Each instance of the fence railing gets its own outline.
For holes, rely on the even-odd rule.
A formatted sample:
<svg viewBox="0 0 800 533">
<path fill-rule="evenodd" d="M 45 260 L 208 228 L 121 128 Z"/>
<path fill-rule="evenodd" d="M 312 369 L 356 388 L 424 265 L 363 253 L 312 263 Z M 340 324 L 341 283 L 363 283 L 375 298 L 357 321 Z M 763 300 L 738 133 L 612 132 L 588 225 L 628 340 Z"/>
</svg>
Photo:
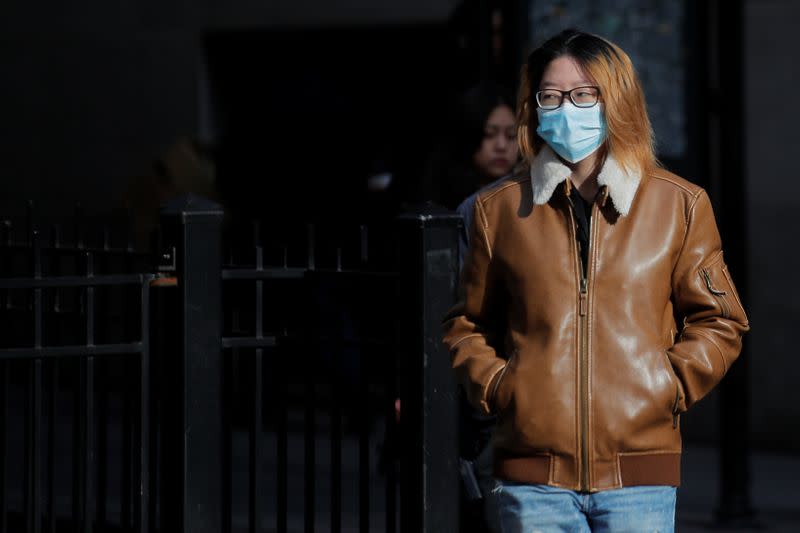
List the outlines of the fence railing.
<svg viewBox="0 0 800 533">
<path fill-rule="evenodd" d="M 429 208 L 400 217 L 389 229 L 362 225 L 346 236 L 325 226 L 307 226 L 302 243 L 276 240 L 258 227 L 229 252 L 220 207 L 198 197 L 183 197 L 163 208 L 158 263 L 150 272 L 136 272 L 123 250 L 111 248 L 107 231 L 104 244 L 89 252 L 87 242 L 44 247 L 34 239 L 1 247 L 0 313 L 4 316 L 0 361 L 2 430 L 0 472 L 1 531 L 404 531 L 457 532 L 458 498 L 455 389 L 447 358 L 439 344 L 440 319 L 455 298 L 459 217 Z M 58 451 L 65 427 L 72 428 L 69 468 L 59 467 Z M 69 410 L 59 406 L 66 394 L 75 401 Z M 14 468 L 19 453 L 25 455 L 24 468 Z M 22 411 L 12 398 L 28 397 Z M 394 404 L 398 398 L 403 408 L 399 421 Z M 67 358 L 78 366 L 64 371 Z"/>
<path fill-rule="evenodd" d="M 113 249 L 107 232 L 98 244 L 90 245 L 76 223 L 72 241 L 64 243 L 60 226 L 52 226 L 47 237 L 35 223 L 30 209 L 21 230 L 6 220 L 0 241 L 0 340 L 0 426 L 0 531 L 60 531 L 70 529 L 89 532 L 110 522 L 137 529 L 148 522 L 149 378 L 149 298 L 152 275 L 133 271 L 141 258 L 128 247 Z M 121 471 L 112 487 L 108 470 L 111 455 Z M 112 430 L 120 443 L 111 447 Z M 117 411 L 110 415 L 110 404 Z"/>
</svg>

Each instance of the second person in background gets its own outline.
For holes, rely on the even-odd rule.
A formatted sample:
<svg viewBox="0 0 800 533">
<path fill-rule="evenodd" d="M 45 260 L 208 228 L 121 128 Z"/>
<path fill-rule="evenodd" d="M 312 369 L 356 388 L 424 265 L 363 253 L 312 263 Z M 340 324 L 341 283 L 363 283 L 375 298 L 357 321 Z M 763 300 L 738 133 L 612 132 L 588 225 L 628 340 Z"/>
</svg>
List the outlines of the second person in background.
<svg viewBox="0 0 800 533">
<path fill-rule="evenodd" d="M 509 174 L 516 164 L 519 152 L 517 144 L 514 99 L 510 92 L 495 83 L 486 81 L 472 87 L 459 97 L 448 114 L 448 127 L 442 134 L 439 145 L 430 158 L 425 173 L 424 191 L 426 198 L 454 210 L 463 200 L 481 188 Z"/>
<path fill-rule="evenodd" d="M 474 203 L 477 192 L 509 176 L 518 162 L 518 149 L 514 99 L 509 91 L 495 82 L 485 81 L 468 90 L 458 98 L 450 112 L 449 128 L 445 131 L 438 150 L 434 153 L 427 170 L 426 194 L 428 198 L 458 212 L 464 219 L 460 240 L 460 258 L 466 253 Z M 487 415 L 469 405 L 462 393 L 459 414 L 459 449 L 462 479 L 462 533 L 482 533 L 486 531 L 481 492 L 491 482 L 491 459 L 488 444 L 495 421 L 493 415 Z"/>
</svg>

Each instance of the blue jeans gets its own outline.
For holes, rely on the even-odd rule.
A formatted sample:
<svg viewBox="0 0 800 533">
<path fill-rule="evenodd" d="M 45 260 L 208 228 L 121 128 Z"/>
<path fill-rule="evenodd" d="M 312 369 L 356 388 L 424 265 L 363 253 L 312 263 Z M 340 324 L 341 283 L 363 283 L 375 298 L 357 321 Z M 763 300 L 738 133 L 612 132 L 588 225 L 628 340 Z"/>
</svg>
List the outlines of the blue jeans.
<svg viewBox="0 0 800 533">
<path fill-rule="evenodd" d="M 485 494 L 488 521 L 495 533 L 586 533 L 590 532 L 627 533 L 673 533 L 676 497 L 676 488 L 668 486 L 636 486 L 590 493 L 579 493 L 574 491 L 542 485 L 529 485 L 507 482 L 495 479 L 493 488 Z"/>
</svg>

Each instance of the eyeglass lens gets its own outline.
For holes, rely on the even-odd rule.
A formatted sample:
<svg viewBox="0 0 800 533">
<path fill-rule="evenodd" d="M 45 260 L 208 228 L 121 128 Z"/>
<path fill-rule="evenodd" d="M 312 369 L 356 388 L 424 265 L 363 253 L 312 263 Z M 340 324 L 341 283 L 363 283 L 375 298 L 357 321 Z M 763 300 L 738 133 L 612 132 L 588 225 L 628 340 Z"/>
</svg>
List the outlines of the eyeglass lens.
<svg viewBox="0 0 800 533">
<path fill-rule="evenodd" d="M 592 107 L 598 102 L 599 90 L 594 87 L 577 87 L 568 92 L 573 104 L 578 107 Z M 543 90 L 536 93 L 537 103 L 543 109 L 556 109 L 562 105 L 565 94 L 558 90 Z"/>
</svg>

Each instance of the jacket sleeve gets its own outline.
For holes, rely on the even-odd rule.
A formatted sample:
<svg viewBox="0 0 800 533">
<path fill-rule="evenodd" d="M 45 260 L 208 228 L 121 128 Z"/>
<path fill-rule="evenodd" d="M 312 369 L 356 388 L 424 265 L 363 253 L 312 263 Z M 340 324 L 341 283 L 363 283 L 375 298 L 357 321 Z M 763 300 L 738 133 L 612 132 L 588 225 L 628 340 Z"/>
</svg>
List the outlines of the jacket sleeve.
<svg viewBox="0 0 800 533">
<path fill-rule="evenodd" d="M 678 411 L 684 411 L 708 393 L 722 378 L 740 353 L 743 334 L 749 330 L 748 320 L 723 258 L 720 238 L 710 201 L 705 191 L 701 190 L 695 197 L 687 216 L 687 229 L 683 245 L 672 276 L 672 288 L 673 300 L 678 319 L 683 318 L 683 324 L 676 342 L 668 351 L 667 355 L 683 389 L 683 397 L 679 400 Z"/>
<path fill-rule="evenodd" d="M 463 263 L 465 254 L 469 247 L 470 233 L 472 227 L 474 207 L 476 200 L 477 194 L 473 194 L 457 206 L 456 210 L 458 214 L 462 216 L 464 222 L 459 233 L 459 271 L 463 270 Z"/>
<path fill-rule="evenodd" d="M 470 245 L 467 251 L 461 275 L 461 299 L 446 315 L 444 321 L 444 343 L 450 352 L 454 369 L 467 394 L 468 401 L 487 415 L 491 413 L 491 384 L 505 366 L 506 361 L 499 357 L 493 345 L 498 332 L 492 327 L 490 317 L 506 313 L 497 307 L 497 278 L 492 260 L 492 252 L 488 225 L 480 197 L 475 202 L 470 233 Z"/>
</svg>

